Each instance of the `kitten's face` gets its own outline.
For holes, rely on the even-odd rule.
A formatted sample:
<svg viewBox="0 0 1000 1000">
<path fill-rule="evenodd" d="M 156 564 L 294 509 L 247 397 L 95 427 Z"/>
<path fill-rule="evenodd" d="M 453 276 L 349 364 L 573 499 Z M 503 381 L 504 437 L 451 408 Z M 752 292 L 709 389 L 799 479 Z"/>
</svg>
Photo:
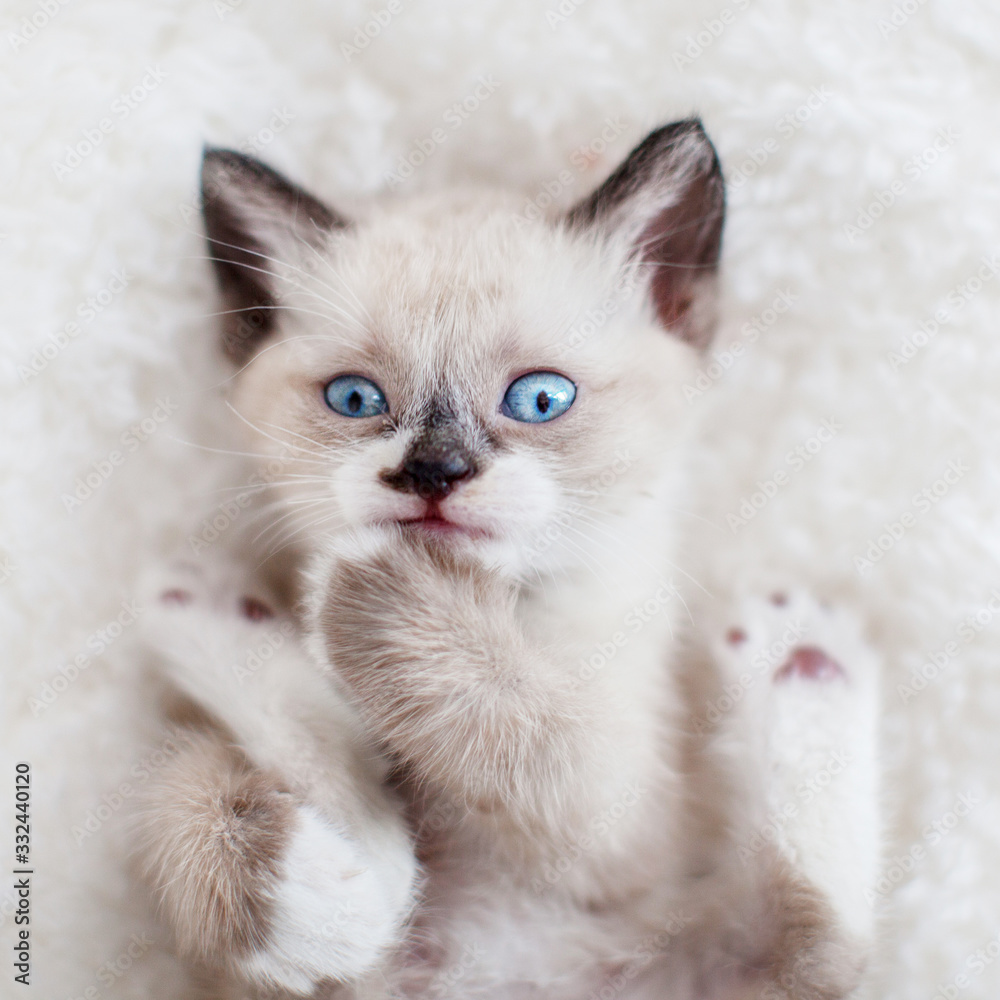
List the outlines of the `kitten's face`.
<svg viewBox="0 0 1000 1000">
<path fill-rule="evenodd" d="M 589 221 L 525 223 L 513 199 L 494 195 L 429 198 L 375 213 L 354 225 L 302 231 L 293 239 L 262 237 L 255 243 L 283 265 L 268 264 L 274 318 L 264 342 L 254 345 L 237 380 L 232 405 L 255 431 L 259 450 L 284 456 L 278 485 L 290 502 L 296 528 L 310 547 L 323 535 L 393 521 L 526 575 L 582 563 L 597 546 L 614 544 L 614 521 L 668 488 L 687 410 L 680 388 L 691 379 L 697 350 L 681 336 L 665 334 L 661 322 L 665 309 L 675 325 L 696 324 L 693 282 L 663 302 L 650 289 L 650 269 L 635 252 L 636 235 L 623 227 L 596 233 Z M 274 226 L 274 213 L 262 221 L 256 204 L 258 226 Z"/>
</svg>

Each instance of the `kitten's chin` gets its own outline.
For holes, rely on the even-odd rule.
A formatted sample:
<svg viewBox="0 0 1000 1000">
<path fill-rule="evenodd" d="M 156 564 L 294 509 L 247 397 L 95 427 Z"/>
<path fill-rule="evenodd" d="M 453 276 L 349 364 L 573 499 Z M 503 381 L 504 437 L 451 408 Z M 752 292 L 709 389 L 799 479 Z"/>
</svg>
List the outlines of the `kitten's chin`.
<svg viewBox="0 0 1000 1000">
<path fill-rule="evenodd" d="M 445 547 L 457 555 L 473 559 L 485 567 L 495 569 L 509 576 L 520 577 L 524 566 L 524 558 L 516 543 L 494 527 L 463 523 L 436 515 L 412 519 L 401 519 L 394 522 L 410 537 L 432 540 L 436 545 Z"/>
<path fill-rule="evenodd" d="M 433 500 L 421 501 L 421 510 L 395 514 L 391 519 L 405 531 L 433 538 L 438 541 L 479 542 L 494 540 L 499 536 L 496 525 L 486 522 L 473 511 L 457 507 L 447 500 Z"/>
<path fill-rule="evenodd" d="M 464 540 L 479 541 L 489 540 L 494 537 L 492 533 L 481 527 L 466 525 L 452 521 L 439 515 L 431 515 L 413 519 L 403 520 L 397 522 L 405 531 L 424 534 L 439 540 L 453 540 L 460 541 Z"/>
</svg>

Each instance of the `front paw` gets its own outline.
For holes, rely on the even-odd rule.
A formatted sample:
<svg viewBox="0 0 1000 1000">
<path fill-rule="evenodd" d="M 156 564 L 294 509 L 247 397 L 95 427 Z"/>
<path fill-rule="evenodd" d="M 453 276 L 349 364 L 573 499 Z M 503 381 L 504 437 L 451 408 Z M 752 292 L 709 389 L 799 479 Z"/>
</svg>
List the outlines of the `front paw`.
<svg viewBox="0 0 1000 1000">
<path fill-rule="evenodd" d="M 402 929 L 412 907 L 415 864 L 409 852 L 396 851 L 376 859 L 371 852 L 331 826 L 307 806 L 296 809 L 296 825 L 282 860 L 280 875 L 271 895 L 268 927 L 256 949 L 236 961 L 241 975 L 250 981 L 300 994 L 311 994 L 321 983 L 352 981 L 372 969 L 401 939 Z"/>
<path fill-rule="evenodd" d="M 369 530 L 340 539 L 313 571 L 314 606 L 310 615 L 315 648 L 321 648 L 337 674 L 350 682 L 377 671 L 386 674 L 401 663 L 430 662 L 461 645 L 463 632 L 478 618 L 478 609 L 492 605 L 506 594 L 509 588 L 495 575 L 474 561 L 428 538 L 394 527 Z"/>
<path fill-rule="evenodd" d="M 699 733 L 719 728 L 740 741 L 758 742 L 786 761 L 788 773 L 799 773 L 803 768 L 821 772 L 832 754 L 866 755 L 877 715 L 880 661 L 865 639 L 860 621 L 845 608 L 830 608 L 802 590 L 788 589 L 770 595 L 745 597 L 714 623 L 711 649 L 719 672 L 719 683 L 693 723 Z"/>
<path fill-rule="evenodd" d="M 513 592 L 498 576 L 423 539 L 404 538 L 393 544 L 328 561 L 325 575 L 316 579 L 317 600 L 311 620 L 310 645 L 318 659 L 327 664 L 331 678 L 358 712 L 367 730 L 395 760 L 408 762 L 422 779 L 464 795 L 473 784 L 479 797 L 509 779 L 510 754 L 492 748 L 509 742 L 511 734 L 539 708 L 534 693 L 539 681 L 526 669 L 527 655 L 512 620 Z M 472 743 L 479 755 L 473 767 L 467 750 Z"/>
<path fill-rule="evenodd" d="M 877 682 L 879 662 L 863 636 L 860 621 L 845 609 L 827 607 L 802 590 L 790 589 L 774 593 L 767 598 L 758 596 L 746 597 L 730 610 L 730 616 L 716 623 L 712 637 L 712 649 L 725 681 L 760 689 L 763 698 L 771 687 L 788 689 L 806 695 L 830 697 L 841 689 L 869 691 Z"/>
</svg>

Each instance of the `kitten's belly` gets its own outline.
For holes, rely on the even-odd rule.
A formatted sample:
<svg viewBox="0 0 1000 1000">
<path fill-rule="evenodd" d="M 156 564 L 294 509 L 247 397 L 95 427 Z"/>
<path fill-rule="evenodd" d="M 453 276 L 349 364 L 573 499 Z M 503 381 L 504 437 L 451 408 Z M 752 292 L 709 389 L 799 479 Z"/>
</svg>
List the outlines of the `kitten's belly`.
<svg viewBox="0 0 1000 1000">
<path fill-rule="evenodd" d="M 582 791 L 600 804 L 584 805 L 569 817 L 558 840 L 540 826 L 529 834 L 504 826 L 502 815 L 468 815 L 444 794 L 438 798 L 397 771 L 396 787 L 408 803 L 408 818 L 418 835 L 418 857 L 427 875 L 425 897 L 419 909 L 396 990 L 409 1000 L 512 1000 L 538 997 L 547 1000 L 590 1000 L 591 996 L 628 1000 L 665 961 L 680 928 L 679 885 L 687 850 L 678 823 L 682 812 L 674 721 L 675 695 L 668 675 L 663 677 L 662 638 L 653 624 L 634 638 L 616 663 L 615 685 L 637 687 L 634 713 L 628 726 L 632 741 L 614 740 L 620 753 L 609 785 Z M 622 721 L 616 716 L 606 721 L 616 732 Z M 601 993 L 612 982 L 611 995 Z"/>
<path fill-rule="evenodd" d="M 411 955 L 412 967 L 401 972 L 397 988 L 409 1000 L 535 1000 L 590 1000 L 612 996 L 616 1000 L 663 1000 L 669 990 L 670 1000 L 683 1000 L 694 996 L 692 979 L 680 966 L 680 957 L 671 953 L 671 942 L 680 923 L 670 917 L 657 929 L 627 909 L 598 916 L 570 907 L 538 905 L 536 901 L 491 895 L 475 900 L 466 897 L 459 905 L 442 900 L 445 919 L 422 919 L 415 934 L 441 943 L 439 948 L 420 947 Z"/>
<path fill-rule="evenodd" d="M 610 984 L 615 1000 L 630 1000 L 634 989 L 642 987 L 650 971 L 663 964 L 672 942 L 685 925 L 681 913 L 666 909 L 670 886 L 655 881 L 667 877 L 663 871 L 654 874 L 652 857 L 648 867 L 633 863 L 633 890 L 609 899 L 604 887 L 596 885 L 589 905 L 562 887 L 534 879 L 526 881 L 523 873 L 480 856 L 456 854 L 454 841 L 449 838 L 448 851 L 436 851 L 429 841 L 422 855 L 428 878 L 426 896 L 411 936 L 406 968 L 400 970 L 399 992 L 405 997 L 423 1000 L 467 1000 L 470 996 L 493 1000 L 588 1000 Z"/>
</svg>

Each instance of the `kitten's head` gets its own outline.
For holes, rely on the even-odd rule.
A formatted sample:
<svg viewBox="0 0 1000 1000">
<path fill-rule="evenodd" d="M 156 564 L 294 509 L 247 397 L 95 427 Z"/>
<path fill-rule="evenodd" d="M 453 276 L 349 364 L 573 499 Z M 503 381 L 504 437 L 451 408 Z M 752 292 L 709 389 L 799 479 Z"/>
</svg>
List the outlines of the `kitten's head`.
<svg viewBox="0 0 1000 1000">
<path fill-rule="evenodd" d="M 689 119 L 654 131 L 598 190 L 566 214 L 527 222 L 515 197 L 498 193 L 446 194 L 375 206 L 349 221 L 257 161 L 231 151 L 209 150 L 203 168 L 204 210 L 210 249 L 227 308 L 223 344 L 239 367 L 231 404 L 253 430 L 255 450 L 282 458 L 276 485 L 293 503 L 307 544 L 318 536 L 382 522 L 398 522 L 526 573 L 576 562 L 585 538 L 668 488 L 686 421 L 682 390 L 711 334 L 713 289 L 725 206 L 718 158 L 699 122 Z"/>
</svg>

